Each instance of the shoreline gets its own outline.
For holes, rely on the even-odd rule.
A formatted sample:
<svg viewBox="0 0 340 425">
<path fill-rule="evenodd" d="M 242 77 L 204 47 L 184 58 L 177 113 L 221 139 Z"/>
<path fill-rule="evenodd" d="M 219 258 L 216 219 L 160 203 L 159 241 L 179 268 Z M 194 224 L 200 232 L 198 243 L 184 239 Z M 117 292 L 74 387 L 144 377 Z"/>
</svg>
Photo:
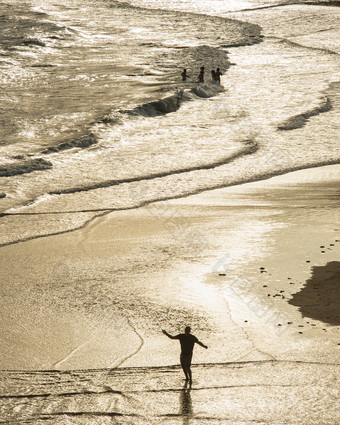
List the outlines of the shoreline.
<svg viewBox="0 0 340 425">
<path fill-rule="evenodd" d="M 300 364 L 293 362 L 279 362 L 268 361 L 260 362 L 231 364 L 197 365 L 193 367 L 194 380 L 192 386 L 185 384 L 179 377 L 179 367 L 140 369 L 93 370 L 73 372 L 72 376 L 67 372 L 44 372 L 35 374 L 15 373 L 0 373 L 0 377 L 6 379 L 7 389 L 0 389 L 0 397 L 3 401 L 1 409 L 2 416 L 9 421 L 18 423 L 23 420 L 30 423 L 37 423 L 42 421 L 46 424 L 61 425 L 67 420 L 77 424 L 102 424 L 105 419 L 111 420 L 116 417 L 125 424 L 180 424 L 193 422 L 198 424 L 217 423 L 244 425 L 254 422 L 269 424 L 277 423 L 278 418 L 285 418 L 286 423 L 303 423 L 323 425 L 331 425 L 340 417 L 333 399 L 338 390 L 337 381 L 340 375 L 340 369 L 328 364 Z M 308 408 L 311 396 L 319 401 L 313 409 Z M 27 388 L 31 388 L 31 395 L 27 394 Z"/>
<path fill-rule="evenodd" d="M 103 214 L 96 214 L 85 221 L 77 227 L 49 233 L 45 234 L 39 234 L 27 236 L 26 238 L 12 241 L 0 242 L 0 248 L 37 239 L 55 236 L 78 231 L 84 228 L 98 218 L 115 212 L 128 211 L 147 207 L 149 205 L 159 202 L 164 202 L 177 200 L 197 195 L 216 190 L 241 187 L 244 185 L 255 183 L 260 183 L 269 179 L 285 176 L 292 173 L 301 172 L 332 166 L 336 166 L 340 165 L 339 159 L 315 165 L 311 165 L 307 167 L 303 166 L 292 167 L 290 170 L 284 170 L 276 174 L 269 173 L 254 179 L 245 179 L 236 183 L 232 183 L 228 185 L 223 184 L 214 186 L 210 188 L 206 188 L 187 194 L 179 194 L 173 197 L 164 197 L 164 199 L 147 200 L 137 205 L 123 207 L 119 207 L 91 209 L 87 209 L 76 211 L 53 211 L 29 212 L 0 212 L 0 218 L 7 217 L 42 216 L 65 215 L 82 214 L 101 213 Z M 17 208 L 30 208 L 30 205 L 24 205 Z M 135 180 L 139 183 L 150 179 L 143 179 L 139 180 Z M 16 222 L 14 227 L 17 227 Z M 89 189 L 84 190 L 88 191 Z"/>
</svg>

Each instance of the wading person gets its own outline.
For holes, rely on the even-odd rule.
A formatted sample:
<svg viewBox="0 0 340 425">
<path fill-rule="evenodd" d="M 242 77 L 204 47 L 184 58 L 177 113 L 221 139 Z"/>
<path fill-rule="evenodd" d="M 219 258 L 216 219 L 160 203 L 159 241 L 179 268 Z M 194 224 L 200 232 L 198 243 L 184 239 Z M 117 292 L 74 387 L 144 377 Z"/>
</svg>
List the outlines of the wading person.
<svg viewBox="0 0 340 425">
<path fill-rule="evenodd" d="M 171 339 L 176 339 L 180 341 L 181 349 L 180 360 L 181 366 L 185 375 L 187 381 L 192 382 L 191 363 L 193 352 L 194 344 L 196 343 L 203 347 L 207 350 L 208 347 L 197 339 L 198 338 L 191 334 L 191 327 L 187 326 L 184 334 L 179 334 L 175 336 L 170 335 L 166 330 L 162 330 L 162 332 Z"/>
<path fill-rule="evenodd" d="M 222 76 L 222 72 L 221 72 L 219 67 L 218 67 L 215 72 L 216 81 L 219 83 L 220 83 L 220 77 Z"/>
<path fill-rule="evenodd" d="M 200 72 L 198 78 L 198 82 L 200 83 L 204 83 L 204 73 L 205 69 L 203 65 L 200 69 Z"/>
</svg>

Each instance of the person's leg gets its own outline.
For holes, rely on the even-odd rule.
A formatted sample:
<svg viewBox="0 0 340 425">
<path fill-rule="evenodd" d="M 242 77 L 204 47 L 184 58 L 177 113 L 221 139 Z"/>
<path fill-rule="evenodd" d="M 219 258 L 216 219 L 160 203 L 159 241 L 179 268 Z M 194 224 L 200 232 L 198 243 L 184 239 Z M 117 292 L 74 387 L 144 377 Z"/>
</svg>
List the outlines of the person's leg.
<svg viewBox="0 0 340 425">
<path fill-rule="evenodd" d="M 188 355 L 184 356 L 183 354 L 181 357 L 181 362 L 182 368 L 185 374 L 187 381 L 188 379 L 191 384 L 192 380 L 191 365 L 192 356 Z"/>
<path fill-rule="evenodd" d="M 185 375 L 186 379 L 187 382 L 190 378 L 188 374 L 186 365 L 185 358 L 182 354 L 180 357 L 180 360 L 181 366 Z"/>
<path fill-rule="evenodd" d="M 187 371 L 189 378 L 189 382 L 191 385 L 192 381 L 192 376 L 191 367 L 192 355 L 190 355 L 189 357 L 188 355 L 187 364 Z"/>
<path fill-rule="evenodd" d="M 187 373 L 189 377 L 189 383 L 192 383 L 192 376 L 191 367 L 190 369 L 191 365 L 189 365 L 189 367 L 187 369 Z"/>
</svg>

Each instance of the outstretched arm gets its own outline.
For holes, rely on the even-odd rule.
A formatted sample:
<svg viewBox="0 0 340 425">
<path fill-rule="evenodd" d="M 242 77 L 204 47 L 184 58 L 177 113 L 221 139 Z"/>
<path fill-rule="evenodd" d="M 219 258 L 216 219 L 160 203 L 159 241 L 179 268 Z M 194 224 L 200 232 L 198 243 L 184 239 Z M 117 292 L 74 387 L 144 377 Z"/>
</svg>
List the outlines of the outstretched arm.
<svg viewBox="0 0 340 425">
<path fill-rule="evenodd" d="M 207 346 L 198 340 L 196 341 L 197 343 L 198 344 L 203 347 L 203 348 L 208 349 L 208 346 Z"/>
<path fill-rule="evenodd" d="M 176 337 L 169 334 L 167 331 L 163 330 L 162 329 L 163 334 L 164 334 L 171 339 L 176 339 Z"/>
</svg>

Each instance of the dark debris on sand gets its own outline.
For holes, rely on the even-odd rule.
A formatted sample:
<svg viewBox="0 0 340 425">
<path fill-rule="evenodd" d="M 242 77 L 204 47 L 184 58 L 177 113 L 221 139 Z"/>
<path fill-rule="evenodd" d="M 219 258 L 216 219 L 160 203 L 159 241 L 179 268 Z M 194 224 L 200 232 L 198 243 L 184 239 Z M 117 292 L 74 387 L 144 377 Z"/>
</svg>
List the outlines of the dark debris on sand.
<svg viewBox="0 0 340 425">
<path fill-rule="evenodd" d="M 308 280 L 302 290 L 294 295 L 288 302 L 292 305 L 297 306 L 304 317 L 308 317 L 320 321 L 336 326 L 340 326 L 340 262 L 336 261 L 327 263 L 325 266 L 317 266 L 312 268 L 312 277 Z"/>
</svg>

